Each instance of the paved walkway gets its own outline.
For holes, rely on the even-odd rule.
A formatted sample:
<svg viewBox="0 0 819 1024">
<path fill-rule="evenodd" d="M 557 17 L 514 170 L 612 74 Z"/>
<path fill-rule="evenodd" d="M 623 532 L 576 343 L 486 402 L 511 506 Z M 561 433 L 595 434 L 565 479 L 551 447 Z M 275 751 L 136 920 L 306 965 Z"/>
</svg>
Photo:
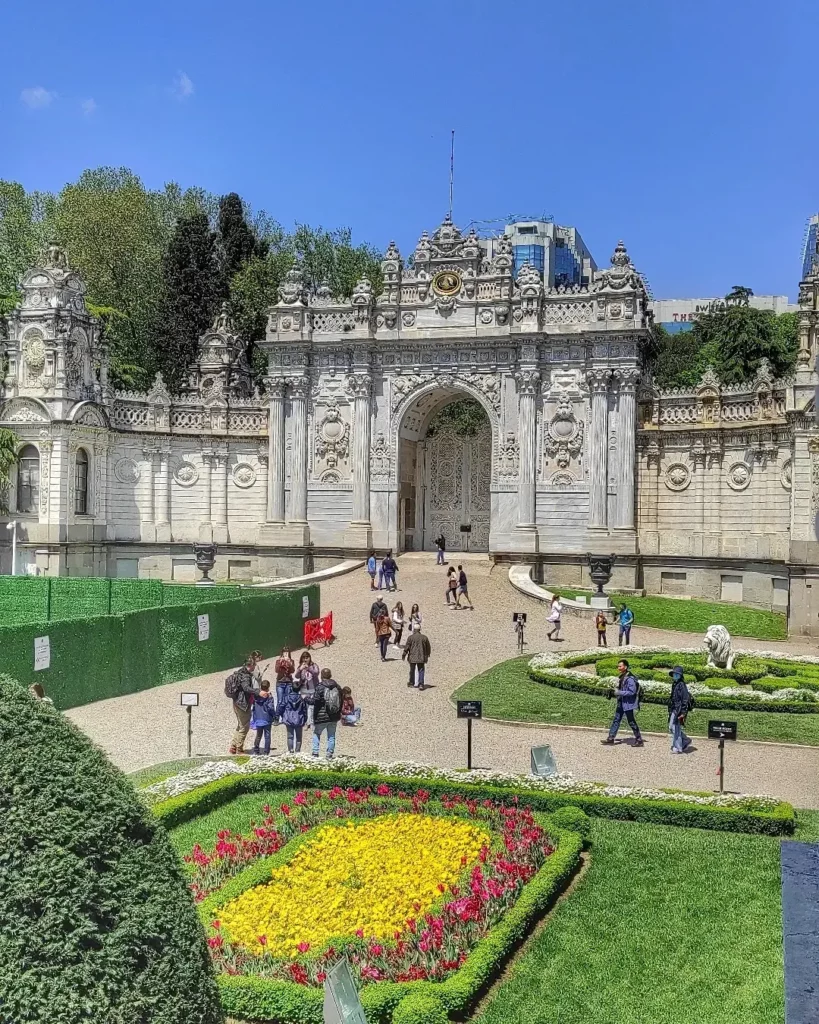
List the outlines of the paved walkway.
<svg viewBox="0 0 819 1024">
<path fill-rule="evenodd" d="M 505 567 L 492 568 L 486 557 L 471 556 L 466 564 L 475 611 L 452 611 L 444 600 L 444 571 L 434 565 L 434 555 L 411 555 L 400 558 L 399 594 L 387 597 L 390 608 L 397 595 L 408 613 L 412 602 L 419 602 L 433 652 L 427 675 L 431 688 L 423 693 L 406 688 L 407 668 L 393 648 L 386 664 L 380 662 L 368 616 L 372 598 L 367 575 L 362 569 L 322 584 L 322 609 L 334 612 L 338 640 L 329 648 L 315 652 L 318 664 L 329 667 L 342 685 L 349 684 L 364 712 L 359 728 L 339 728 L 338 751 L 376 760 L 410 760 L 442 766 L 465 766 L 466 723 L 457 720 L 449 696 L 464 681 L 517 653 L 510 617 L 514 610 L 529 611 L 528 650 L 534 653 L 547 647 L 544 606 L 512 590 Z M 601 732 L 595 729 L 504 725 L 485 721 L 474 723 L 474 765 L 528 773 L 530 745 L 551 743 L 559 768 L 580 777 L 620 784 L 712 790 L 716 784 L 717 744 L 701 740 L 696 751 L 684 757 L 671 756 L 667 737 L 647 736 L 645 747 L 638 750 L 623 742 L 610 749 L 600 745 Z M 226 671 L 75 709 L 67 714 L 109 753 L 114 762 L 128 771 L 185 755 L 185 712 L 178 704 L 182 690 L 199 690 L 201 706 L 194 710 L 193 754 L 225 753 L 233 726 L 232 710 L 222 691 Z M 819 748 L 740 742 L 730 745 L 726 776 L 730 788 L 748 793 L 770 793 L 802 807 L 819 808 Z M 701 636 L 638 628 L 632 636 L 639 643 L 689 646 L 701 643 Z M 565 651 L 591 646 L 593 626 L 584 619 L 564 618 Z M 785 653 L 817 653 L 807 644 L 741 640 L 742 648 L 781 650 Z M 284 730 L 273 728 L 274 753 L 285 747 Z"/>
</svg>

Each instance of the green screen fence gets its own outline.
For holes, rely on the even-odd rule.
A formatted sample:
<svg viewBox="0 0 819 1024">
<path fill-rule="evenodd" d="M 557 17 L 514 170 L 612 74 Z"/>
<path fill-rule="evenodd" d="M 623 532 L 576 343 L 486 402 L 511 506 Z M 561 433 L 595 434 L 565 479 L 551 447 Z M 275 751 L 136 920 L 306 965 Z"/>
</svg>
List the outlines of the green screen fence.
<svg viewBox="0 0 819 1024">
<path fill-rule="evenodd" d="M 26 599 L 26 607 L 43 609 L 50 598 L 51 610 L 64 612 L 61 618 L 43 618 L 0 626 L 0 670 L 27 685 L 38 681 L 61 710 L 238 666 L 250 650 L 257 649 L 270 658 L 284 646 L 301 647 L 305 620 L 320 615 L 320 591 L 317 585 L 281 590 L 240 590 L 223 598 L 221 591 L 234 589 L 187 587 L 189 601 L 183 604 L 176 593 L 170 603 L 127 610 L 122 604 L 146 598 L 147 590 L 122 588 L 89 587 L 74 594 L 75 604 L 86 612 L 78 615 L 71 603 L 72 587 L 51 588 L 23 586 L 17 593 Z M 88 583 L 88 580 L 21 578 L 23 583 Z M 110 584 L 144 582 L 153 586 L 159 581 L 101 580 L 93 583 Z M 97 611 L 107 604 L 117 608 L 115 615 Z"/>
</svg>

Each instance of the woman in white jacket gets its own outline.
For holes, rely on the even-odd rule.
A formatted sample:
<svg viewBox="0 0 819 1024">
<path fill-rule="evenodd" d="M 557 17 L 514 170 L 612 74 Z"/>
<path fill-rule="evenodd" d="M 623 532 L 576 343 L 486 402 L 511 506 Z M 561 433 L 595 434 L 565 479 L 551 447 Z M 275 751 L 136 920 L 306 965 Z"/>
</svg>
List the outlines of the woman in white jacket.
<svg viewBox="0 0 819 1024">
<path fill-rule="evenodd" d="M 548 616 L 548 621 L 551 625 L 551 629 L 547 633 L 548 639 L 556 641 L 560 639 L 559 635 L 561 627 L 561 620 L 562 606 L 559 594 L 554 594 L 551 604 L 550 612 Z"/>
</svg>

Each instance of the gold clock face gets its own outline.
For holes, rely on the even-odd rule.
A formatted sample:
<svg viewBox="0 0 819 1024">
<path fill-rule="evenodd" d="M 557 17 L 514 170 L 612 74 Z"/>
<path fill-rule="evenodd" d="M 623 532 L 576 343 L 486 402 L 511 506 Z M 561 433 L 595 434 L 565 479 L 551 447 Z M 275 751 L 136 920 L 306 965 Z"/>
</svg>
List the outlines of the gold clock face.
<svg viewBox="0 0 819 1024">
<path fill-rule="evenodd" d="M 432 288 L 437 294 L 448 296 L 456 294 L 461 290 L 461 277 L 455 270 L 442 270 L 435 275 L 432 282 Z"/>
</svg>

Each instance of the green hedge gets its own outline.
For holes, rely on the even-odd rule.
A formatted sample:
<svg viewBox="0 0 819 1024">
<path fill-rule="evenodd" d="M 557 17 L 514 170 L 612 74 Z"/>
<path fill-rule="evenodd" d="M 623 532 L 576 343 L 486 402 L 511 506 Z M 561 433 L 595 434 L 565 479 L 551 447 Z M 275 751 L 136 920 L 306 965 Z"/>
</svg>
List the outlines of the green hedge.
<svg viewBox="0 0 819 1024">
<path fill-rule="evenodd" d="M 51 580 L 51 604 L 49 617 L 51 621 L 86 618 L 109 615 L 111 610 L 111 582 L 108 578 L 94 577 L 56 577 Z"/>
<path fill-rule="evenodd" d="M 770 810 L 693 804 L 674 799 L 671 793 L 667 801 L 519 790 L 510 787 L 456 783 L 435 779 L 411 779 L 359 772 L 330 772 L 305 769 L 291 772 L 228 776 L 156 804 L 153 809 L 167 827 L 173 828 L 220 807 L 242 794 L 297 787 L 326 789 L 338 784 L 345 788 L 372 785 L 374 781 L 385 782 L 399 791 L 410 793 L 423 789 L 437 796 L 456 790 L 473 794 L 476 799 L 509 800 L 514 794 L 520 804 L 545 813 L 551 813 L 567 806 L 579 807 L 591 817 L 767 835 L 793 834 L 796 819 L 793 807 L 783 801 Z"/>
<path fill-rule="evenodd" d="M 50 595 L 50 579 L 45 577 L 7 576 L 0 576 L 0 609 L 2 609 L 2 624 L 9 625 L 30 622 L 47 621 L 49 617 Z"/>
<path fill-rule="evenodd" d="M 163 603 L 163 584 L 160 580 L 138 579 L 115 579 L 110 580 L 111 593 L 110 610 L 112 614 L 140 610 L 146 608 L 160 608 Z"/>
<path fill-rule="evenodd" d="M 84 1024 L 88 1021 L 157 1024 L 221 1024 L 224 1018 L 204 936 L 179 863 L 162 828 L 141 803 L 131 784 L 79 730 L 47 704 L 33 700 L 15 681 L 4 676 L 0 678 L 0 815 L 3 832 L 0 878 L 0 917 L 3 923 L 0 962 L 0 1019 L 31 1024 Z"/>
<path fill-rule="evenodd" d="M 203 592 L 207 593 L 207 602 L 211 603 L 240 597 L 243 589 L 237 585 L 216 585 L 209 587 L 201 587 L 194 584 L 163 584 L 162 605 L 169 606 L 198 604 L 203 600 L 202 596 Z"/>
<path fill-rule="evenodd" d="M 100 616 L 0 627 L 0 669 L 26 685 L 39 681 L 60 710 L 153 687 L 160 684 L 229 669 L 239 664 L 250 650 L 257 648 L 270 657 L 286 644 L 301 647 L 303 636 L 302 598 L 308 597 L 310 618 L 319 615 L 319 587 L 315 586 L 277 591 L 229 600 L 209 601 L 215 588 L 195 588 L 199 603 Z M 45 635 L 50 638 L 51 664 L 48 669 L 34 672 L 34 639 Z M 210 639 L 199 642 L 197 617 L 201 614 L 209 615 Z"/>
</svg>

